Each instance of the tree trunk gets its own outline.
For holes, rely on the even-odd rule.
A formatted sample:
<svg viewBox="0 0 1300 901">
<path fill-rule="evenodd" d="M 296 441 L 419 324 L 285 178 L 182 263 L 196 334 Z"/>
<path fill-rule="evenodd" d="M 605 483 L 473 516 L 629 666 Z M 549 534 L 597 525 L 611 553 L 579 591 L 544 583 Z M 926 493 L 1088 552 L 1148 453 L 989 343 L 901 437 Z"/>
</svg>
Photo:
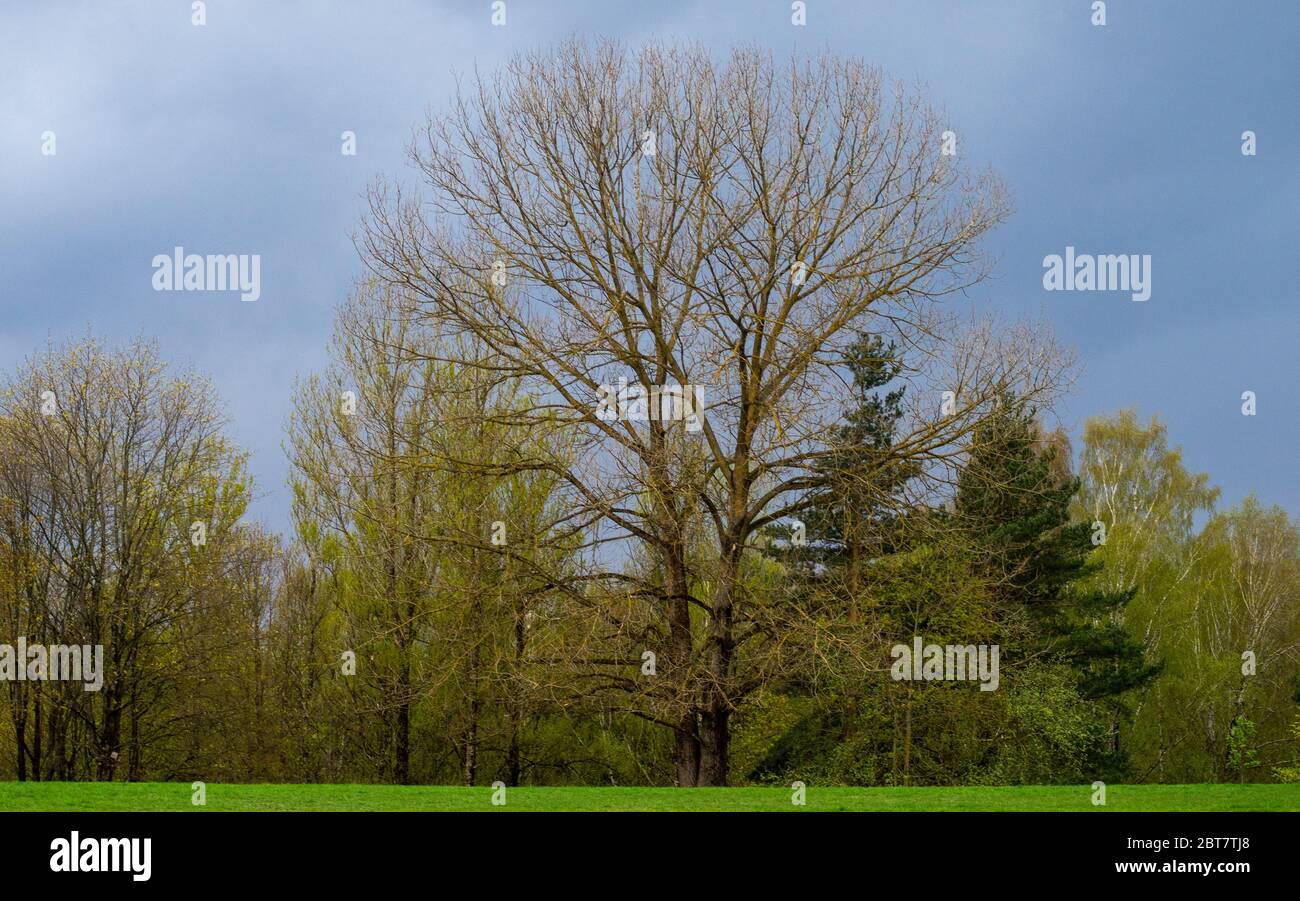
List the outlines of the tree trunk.
<svg viewBox="0 0 1300 901">
<path fill-rule="evenodd" d="M 17 766 L 17 778 L 19 782 L 26 781 L 27 750 L 26 745 L 26 718 L 24 709 L 22 713 L 15 714 L 14 723 L 16 742 Z"/>
<path fill-rule="evenodd" d="M 480 664 L 479 655 L 479 647 L 476 642 L 467 659 L 467 682 L 470 694 L 469 702 L 468 721 L 463 736 L 462 783 L 467 786 L 474 786 L 477 774 L 477 758 L 479 739 L 479 725 L 480 705 L 478 677 Z M 472 608 L 472 635 L 479 635 L 478 628 L 481 618 L 481 609 L 477 599 Z"/>
<path fill-rule="evenodd" d="M 31 754 L 32 768 L 32 774 L 35 781 L 41 781 L 43 749 L 42 742 L 43 714 L 43 701 L 40 683 L 37 683 L 34 695 L 34 725 Z"/>
<path fill-rule="evenodd" d="M 910 771 L 910 759 L 912 740 L 912 692 L 910 684 L 907 689 L 907 697 L 905 711 L 905 726 L 903 772 L 905 786 L 911 786 Z"/>
<path fill-rule="evenodd" d="M 689 604 L 684 595 L 686 589 L 684 577 L 669 576 L 669 601 L 670 663 L 672 676 L 676 681 L 675 691 L 676 701 L 682 708 L 675 733 L 674 759 L 677 785 L 681 787 L 697 786 L 700 775 L 701 750 L 697 711 L 693 693 L 694 686 L 691 671 L 692 641 Z"/>
<path fill-rule="evenodd" d="M 465 786 L 471 786 L 475 784 L 477 769 L 478 733 L 479 700 L 475 697 L 470 704 L 470 718 L 464 733 L 463 746 L 463 756 L 462 781 Z"/>
<path fill-rule="evenodd" d="M 731 712 L 724 703 L 715 702 L 712 707 L 700 717 L 701 733 L 700 745 L 701 749 L 699 785 L 721 787 L 729 785 L 729 720 Z"/>
<path fill-rule="evenodd" d="M 525 610 L 517 608 L 515 612 L 514 635 L 515 671 L 508 697 L 509 741 L 506 760 L 507 785 L 513 787 L 518 786 L 521 776 L 521 735 L 523 716 L 523 699 L 520 695 L 522 681 L 520 677 L 525 658 L 527 635 Z"/>
<path fill-rule="evenodd" d="M 112 781 L 114 778 L 117 758 L 120 746 L 121 711 L 114 698 L 109 698 L 107 703 L 104 724 L 99 736 L 96 778 L 100 781 Z"/>
<path fill-rule="evenodd" d="M 701 748 L 698 732 L 696 711 L 692 708 L 685 712 L 680 719 L 675 735 L 674 757 L 677 775 L 676 782 L 679 787 L 694 787 L 699 783 Z"/>
</svg>

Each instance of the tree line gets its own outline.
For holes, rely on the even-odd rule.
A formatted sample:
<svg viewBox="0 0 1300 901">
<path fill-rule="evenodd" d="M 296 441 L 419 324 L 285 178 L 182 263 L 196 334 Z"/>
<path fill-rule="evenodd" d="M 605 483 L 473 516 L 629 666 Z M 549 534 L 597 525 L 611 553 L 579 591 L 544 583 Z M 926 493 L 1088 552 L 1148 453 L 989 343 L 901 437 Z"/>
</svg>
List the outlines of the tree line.
<svg viewBox="0 0 1300 901">
<path fill-rule="evenodd" d="M 13 778 L 329 782 L 721 785 L 762 781 L 881 785 L 1296 779 L 1300 691 L 1299 530 L 1285 512 L 1250 499 L 1222 513 L 1207 475 L 1187 472 L 1160 422 L 1129 411 L 1088 421 L 1078 455 L 1051 415 L 1077 368 L 1043 324 L 957 314 L 949 298 L 982 283 L 990 268 L 979 244 L 1010 211 L 1001 183 L 941 152 L 942 114 L 862 62 L 828 54 L 781 63 L 749 46 L 719 61 L 698 46 L 654 44 L 640 51 L 573 40 L 470 81 L 410 144 L 414 183 L 375 181 L 356 243 L 366 272 L 336 312 L 328 365 L 297 383 L 284 446 L 291 463 L 292 532 L 281 536 L 245 520 L 253 485 L 208 380 L 167 365 L 151 341 L 113 349 L 94 339 L 45 348 L 0 388 L 0 640 L 103 645 L 105 684 L 4 679 L 0 770 Z M 998 685 L 895 679 L 891 648 L 923 642 L 1000 649 Z M 646 408 L 661 386 L 702 386 L 704 403 L 688 417 Z M 597 415 L 611 385 L 628 394 L 622 417 Z"/>
</svg>

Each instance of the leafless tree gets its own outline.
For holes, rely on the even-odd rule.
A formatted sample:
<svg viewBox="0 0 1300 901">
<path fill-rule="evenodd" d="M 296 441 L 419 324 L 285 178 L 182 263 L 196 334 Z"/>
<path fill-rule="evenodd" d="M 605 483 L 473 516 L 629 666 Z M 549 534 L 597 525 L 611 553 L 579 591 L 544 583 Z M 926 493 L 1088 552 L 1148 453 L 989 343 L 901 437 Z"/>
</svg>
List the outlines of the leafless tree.
<svg viewBox="0 0 1300 901">
<path fill-rule="evenodd" d="M 978 243 L 1008 212 L 1003 189 L 992 174 L 974 175 L 941 150 L 945 124 L 916 91 L 891 83 L 863 62 L 827 54 L 778 62 L 766 51 L 744 46 L 720 61 L 698 46 L 654 45 L 632 54 L 617 44 L 574 41 L 515 58 L 500 72 L 465 82 L 445 113 L 431 117 L 409 148 L 422 187 L 415 193 L 394 182 L 376 183 L 357 245 L 373 273 L 417 299 L 419 315 L 487 349 L 485 373 L 525 384 L 533 405 L 507 415 L 538 430 L 569 429 L 578 452 L 562 459 L 538 456 L 515 465 L 552 471 L 567 487 L 573 524 L 597 536 L 590 570 L 568 583 L 575 600 L 593 610 L 592 641 L 576 664 L 590 668 L 592 691 L 627 691 L 630 711 L 674 731 L 676 782 L 682 786 L 727 784 L 731 717 L 739 700 L 770 677 L 781 641 L 777 617 L 745 577 L 745 560 L 765 526 L 798 513 L 819 481 L 830 429 L 843 413 L 845 349 L 864 331 L 896 340 L 909 361 L 912 405 L 893 454 L 920 463 L 930 480 L 943 479 L 972 426 L 1004 390 L 1039 400 L 1059 377 L 1057 350 L 1031 329 L 1009 337 L 985 326 L 967 328 L 944 301 L 980 282 L 989 270 Z M 601 417 L 602 386 L 703 386 L 700 417 Z M 631 568 L 609 542 L 631 542 L 643 550 L 647 565 Z M 638 645 L 658 654 L 656 676 L 641 676 Z"/>
</svg>

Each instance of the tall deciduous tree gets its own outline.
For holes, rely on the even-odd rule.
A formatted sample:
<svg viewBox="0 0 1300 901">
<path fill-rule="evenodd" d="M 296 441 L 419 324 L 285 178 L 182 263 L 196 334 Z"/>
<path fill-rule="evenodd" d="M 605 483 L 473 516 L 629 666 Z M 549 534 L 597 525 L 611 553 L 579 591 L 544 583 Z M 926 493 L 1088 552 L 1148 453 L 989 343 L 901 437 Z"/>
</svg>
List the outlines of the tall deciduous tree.
<svg viewBox="0 0 1300 901">
<path fill-rule="evenodd" d="M 330 586 L 342 654 L 353 655 L 340 686 L 353 714 L 353 743 L 379 777 L 411 782 L 418 721 L 458 756 L 458 780 L 475 784 L 486 745 L 496 749 L 512 784 L 522 776 L 525 735 L 540 706 L 557 701 L 551 678 L 561 671 L 541 667 L 557 619 L 545 609 L 555 573 L 561 573 L 580 536 L 552 501 L 555 477 L 513 462 L 538 451 L 532 444 L 546 435 L 509 426 L 510 410 L 522 403 L 512 383 L 485 379 L 480 368 L 438 359 L 449 338 L 412 314 L 404 292 L 372 283 L 360 285 L 338 314 L 330 366 L 300 386 L 289 437 L 295 473 L 295 519 L 304 547 Z M 467 357 L 484 350 L 461 348 Z"/>
<path fill-rule="evenodd" d="M 35 736 L 24 738 L 25 716 L 15 715 L 18 746 L 38 772 L 64 780 L 87 775 L 110 781 L 124 768 L 129 779 L 142 777 L 148 747 L 178 729 L 174 710 L 164 708 L 200 654 L 199 629 L 225 623 L 202 608 L 200 583 L 236 535 L 250 487 L 241 455 L 223 435 L 221 414 L 212 387 L 198 375 L 169 368 L 153 344 L 142 341 L 115 350 L 91 339 L 48 350 L 27 363 L 0 391 L 0 438 L 7 450 L 0 462 L 0 530 L 8 587 L 9 623 L 44 643 L 103 645 L 103 686 L 88 693 L 78 683 L 52 683 L 11 699 L 16 712 L 30 699 Z M 224 606 L 229 595 L 210 596 L 213 611 Z"/>
<path fill-rule="evenodd" d="M 413 196 L 395 184 L 376 184 L 359 243 L 374 274 L 416 296 L 429 320 L 490 348 L 490 362 L 462 360 L 495 378 L 521 380 L 535 404 L 509 419 L 538 428 L 569 427 L 579 452 L 566 461 L 537 456 L 526 463 L 562 479 L 576 519 L 643 547 L 655 564 L 633 573 L 611 565 L 607 554 L 573 593 L 604 628 L 625 639 L 586 659 L 609 692 L 627 692 L 629 712 L 666 726 L 674 735 L 676 783 L 719 786 L 729 780 L 731 720 L 738 702 L 768 679 L 779 656 L 772 609 L 747 583 L 746 558 L 765 525 L 804 509 L 811 491 L 826 483 L 825 461 L 845 390 L 838 364 L 862 330 L 880 333 L 910 349 L 919 390 L 890 452 L 897 458 L 940 467 L 989 402 L 1010 384 L 1034 398 L 1054 383 L 1056 351 L 1036 337 L 964 341 L 941 315 L 940 301 L 978 282 L 986 272 L 977 244 L 1007 212 L 1002 188 L 992 175 L 973 177 L 940 150 L 945 122 L 919 97 L 857 60 L 826 55 L 779 63 L 763 50 L 741 47 L 719 62 L 696 46 L 652 46 L 633 56 L 614 43 L 575 42 L 517 57 L 495 76 L 475 78 L 418 136 L 410 153 L 428 196 Z M 637 387 L 703 385 L 705 402 L 697 433 L 675 418 L 609 419 L 599 416 L 601 389 L 624 380 Z M 658 654 L 656 676 L 640 674 L 638 646 Z M 623 588 L 649 607 L 625 614 Z M 703 527 L 708 554 L 693 558 L 691 548 Z M 940 408 L 941 389 L 954 392 L 951 408 Z"/>
<path fill-rule="evenodd" d="M 1180 761 L 1198 742 L 1191 738 L 1208 716 L 1199 664 L 1178 649 L 1186 644 L 1186 629 L 1195 619 L 1197 600 L 1196 575 L 1203 565 L 1204 547 L 1195 540 L 1197 519 L 1211 510 L 1220 492 L 1209 484 L 1209 475 L 1187 471 L 1179 449 L 1169 447 L 1166 427 L 1157 418 L 1143 424 L 1133 409 L 1086 421 L 1079 473 L 1081 484 L 1074 515 L 1089 524 L 1104 541 L 1095 554 L 1102 567 L 1089 581 L 1097 590 L 1112 595 L 1134 591 L 1133 600 L 1110 617 L 1146 646 L 1149 661 L 1163 661 L 1165 675 L 1149 690 L 1138 694 L 1135 716 L 1126 745 L 1134 762 L 1134 778 L 1165 778 L 1180 770 L 1182 781 L 1200 781 L 1212 776 L 1191 762 L 1186 770 Z"/>
</svg>

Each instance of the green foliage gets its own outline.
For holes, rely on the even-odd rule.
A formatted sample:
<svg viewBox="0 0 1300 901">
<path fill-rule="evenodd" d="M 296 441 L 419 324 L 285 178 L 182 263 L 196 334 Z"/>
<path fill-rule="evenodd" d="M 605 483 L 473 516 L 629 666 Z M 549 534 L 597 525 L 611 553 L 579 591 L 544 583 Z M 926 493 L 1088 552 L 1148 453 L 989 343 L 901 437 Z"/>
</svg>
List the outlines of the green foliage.
<svg viewBox="0 0 1300 901">
<path fill-rule="evenodd" d="M 167 377 L 146 347 L 108 355 L 91 343 L 48 356 L 3 391 L 0 424 L 0 624 L 14 634 L 59 636 L 56 612 L 83 616 L 99 603 L 137 631 L 107 633 L 109 646 L 136 650 L 110 664 L 132 693 L 99 696 L 9 683 L 0 695 L 0 758 L 9 773 L 73 779 L 143 777 L 341 782 L 490 782 L 559 787 L 540 804 L 603 804 L 568 787 L 672 784 L 675 747 L 640 665 L 640 652 L 666 641 L 651 598 L 617 587 L 596 601 L 575 587 L 588 534 L 570 525 L 565 486 L 548 463 L 565 454 L 558 429 L 524 430 L 513 414 L 529 402 L 516 385 L 437 360 L 442 335 L 397 335 L 398 317 L 374 313 L 395 298 L 364 293 L 341 322 L 334 366 L 301 386 L 293 425 L 295 546 L 242 522 L 253 490 L 245 456 L 224 437 L 201 379 Z M 951 498 L 908 497 L 919 470 L 890 451 L 903 411 L 897 348 L 865 335 L 845 357 L 855 402 L 812 469 L 819 485 L 800 500 L 808 543 L 796 547 L 787 523 L 741 555 L 734 588 L 751 630 L 769 636 L 771 652 L 736 655 L 732 772 L 788 797 L 788 786 L 991 786 L 1136 781 L 1300 781 L 1300 528 L 1286 512 L 1251 498 L 1217 513 L 1207 477 L 1186 472 L 1157 421 L 1143 425 L 1129 412 L 1087 423 L 1079 479 L 1070 474 L 1068 441 L 1042 431 L 1033 410 L 1006 395 L 974 429 Z M 927 643 L 1000 646 L 1000 688 L 984 693 L 972 682 L 895 682 L 889 649 L 917 637 Z M 27 395 L 45 379 L 62 385 L 69 421 L 100 421 L 116 471 L 62 442 L 59 422 L 33 416 Z M 696 521 L 686 517 L 686 590 L 696 599 L 717 593 L 721 562 Z M 368 801 L 353 789 L 266 799 L 245 793 L 234 805 L 420 804 L 407 795 Z M 151 416 L 190 424 L 152 477 L 141 440 L 168 436 Z M 340 416 L 336 399 L 346 385 L 360 392 L 360 416 Z M 1036 803 L 974 787 L 970 805 Z M 632 559 L 625 572 L 656 585 L 655 557 Z M 118 742 L 125 768 L 95 758 L 96 741 Z M 845 806 L 900 803 L 895 795 L 840 795 Z M 43 512 L 69 546 L 41 543 Z M 618 796 L 620 804 L 664 806 L 651 794 Z M 120 522 L 133 543 L 114 546 L 107 521 Z M 207 543 L 190 542 L 191 522 L 207 524 Z M 686 614 L 703 630 L 709 614 L 693 605 Z M 498 521 L 510 537 L 502 547 L 488 537 Z M 355 675 L 339 666 L 345 650 L 357 654 Z M 158 404 L 128 403 L 141 390 Z M 39 709 L 43 744 L 32 743 Z M 607 656 L 603 670 L 579 661 Z"/>
<path fill-rule="evenodd" d="M 1229 771 L 1238 774 L 1240 781 L 1244 781 L 1246 770 L 1258 767 L 1260 764 L 1255 746 L 1257 728 L 1255 724 L 1246 716 L 1242 715 L 1235 718 L 1229 729 L 1227 741 L 1227 762 Z"/>
<path fill-rule="evenodd" d="M 1048 435 L 1037 425 L 1036 411 L 1007 396 L 976 432 L 970 459 L 959 480 L 955 511 L 979 549 L 979 568 L 994 587 L 1000 619 L 1006 624 L 1004 660 L 1013 667 L 1020 661 L 1044 660 L 1071 668 L 1076 673 L 1071 689 L 1085 709 L 1088 726 L 1077 733 L 1092 738 L 1086 753 L 1069 743 L 1059 744 L 1061 767 L 1086 769 L 1085 775 L 1113 781 L 1128 772 L 1123 751 L 1106 745 L 1107 730 L 1096 725 L 1106 718 L 1124 719 L 1129 694 L 1153 681 L 1161 668 L 1148 660 L 1147 646 L 1123 625 L 1123 612 L 1136 590 L 1104 590 L 1091 581 L 1104 565 L 1096 557 L 1091 524 L 1071 520 L 1070 508 L 1081 482 L 1069 474 L 1068 443 L 1061 434 Z M 1030 709 L 1012 704 L 1013 710 L 1024 712 Z"/>
<path fill-rule="evenodd" d="M 1295 755 L 1297 737 L 1289 731 L 1294 714 L 1300 628 L 1300 531 L 1283 510 L 1264 507 L 1251 496 L 1232 511 L 1213 512 L 1218 493 L 1205 475 L 1186 471 L 1179 449 L 1169 447 L 1165 426 L 1156 419 L 1143 424 L 1132 410 L 1087 421 L 1076 516 L 1105 523 L 1109 539 L 1096 553 L 1104 566 L 1089 579 L 1091 589 L 1108 593 L 1132 592 L 1133 600 L 1109 619 L 1148 639 L 1148 656 L 1164 664 L 1159 678 L 1133 694 L 1133 720 L 1122 722 L 1119 737 L 1139 778 L 1160 781 L 1260 779 L 1285 768 Z"/>
<path fill-rule="evenodd" d="M 1000 785 L 1064 782 L 1088 783 L 1111 773 L 1102 757 L 1107 736 L 1107 724 L 1094 705 L 1079 693 L 1077 673 L 1067 666 L 1030 664 L 1008 678 L 1005 708 L 996 733 L 996 752 L 987 763 L 971 775 L 970 782 L 977 784 Z"/>
</svg>

